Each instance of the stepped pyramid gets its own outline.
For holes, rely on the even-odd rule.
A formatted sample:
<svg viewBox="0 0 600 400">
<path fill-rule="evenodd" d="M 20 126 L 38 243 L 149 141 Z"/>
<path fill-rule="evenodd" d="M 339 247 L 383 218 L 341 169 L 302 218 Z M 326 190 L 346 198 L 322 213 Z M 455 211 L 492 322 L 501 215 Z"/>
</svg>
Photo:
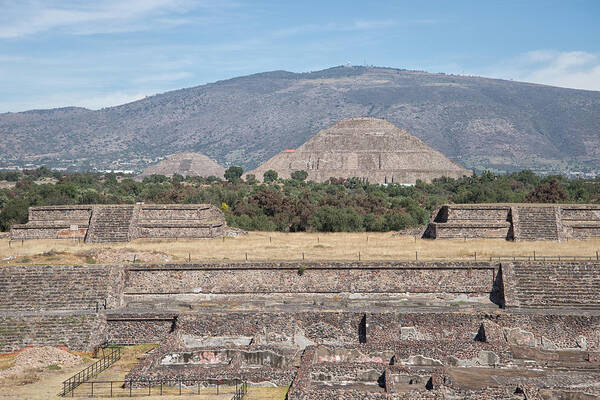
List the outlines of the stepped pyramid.
<svg viewBox="0 0 600 400">
<path fill-rule="evenodd" d="M 447 158 L 404 130 L 383 119 L 363 117 L 343 120 L 320 132 L 297 149 L 293 150 L 284 150 L 248 174 L 254 174 L 258 179 L 262 179 L 264 172 L 271 169 L 277 171 L 280 177 L 288 179 L 293 171 L 304 170 L 308 172 L 308 180 L 323 182 L 332 177 L 357 177 L 373 183 L 385 183 L 414 184 L 418 178 L 427 182 L 443 176 L 458 178 L 472 173 Z"/>
<path fill-rule="evenodd" d="M 155 165 L 151 165 L 138 176 L 138 179 L 155 174 L 169 176 L 176 174 L 184 176 L 197 176 L 206 177 L 213 176 L 221 178 L 224 176 L 225 168 L 206 156 L 200 153 L 179 153 L 170 155 L 164 160 Z"/>
</svg>

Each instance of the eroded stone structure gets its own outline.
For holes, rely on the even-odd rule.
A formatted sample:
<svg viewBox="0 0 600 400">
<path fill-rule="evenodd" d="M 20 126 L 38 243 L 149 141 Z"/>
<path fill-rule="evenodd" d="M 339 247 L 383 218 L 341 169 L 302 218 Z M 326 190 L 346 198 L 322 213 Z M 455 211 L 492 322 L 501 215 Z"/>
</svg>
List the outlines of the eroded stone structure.
<svg viewBox="0 0 600 400">
<path fill-rule="evenodd" d="M 29 219 L 27 224 L 13 225 L 11 229 L 11 239 L 80 239 L 89 242 L 124 242 L 139 238 L 207 238 L 223 236 L 227 231 L 227 226 L 222 212 L 214 206 L 207 204 L 171 204 L 165 205 L 143 204 L 127 205 L 46 206 L 29 208 Z"/>
<path fill-rule="evenodd" d="M 323 182 L 331 178 L 360 178 L 371 183 L 381 183 L 414 184 L 418 179 L 429 182 L 433 179 L 442 177 L 459 178 L 472 173 L 460 166 L 409 133 L 382 119 L 363 117 L 343 120 L 320 132 L 298 148 L 285 150 L 270 159 L 254 170 L 249 172 L 262 180 L 265 172 L 272 169 L 278 172 L 279 177 L 289 178 L 294 171 L 301 170 L 308 172 L 308 180 Z"/>
<path fill-rule="evenodd" d="M 600 237 L 600 205 L 594 204 L 449 204 L 439 208 L 433 215 L 424 237 L 435 239 L 489 238 L 522 241 L 544 240 L 559 241 L 571 239 L 584 239 L 596 237 Z"/>
<path fill-rule="evenodd" d="M 159 343 L 159 347 L 140 362 L 127 376 L 132 379 L 246 380 L 252 385 L 291 385 L 287 399 L 418 399 L 461 398 L 484 399 L 528 398 L 593 398 L 600 395 L 600 290 L 600 263 L 596 262 L 402 262 L 222 263 L 155 265 L 71 266 L 17 266 L 0 268 L 0 351 L 5 352 L 40 344 L 65 345 L 74 350 L 88 350 L 104 341 L 116 344 Z"/>
</svg>

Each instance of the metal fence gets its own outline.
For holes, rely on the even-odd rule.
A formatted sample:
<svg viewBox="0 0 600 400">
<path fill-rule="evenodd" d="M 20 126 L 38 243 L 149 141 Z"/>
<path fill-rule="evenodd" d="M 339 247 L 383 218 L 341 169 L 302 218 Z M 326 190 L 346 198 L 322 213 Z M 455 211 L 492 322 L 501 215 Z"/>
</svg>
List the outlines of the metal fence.
<svg viewBox="0 0 600 400">
<path fill-rule="evenodd" d="M 79 386 L 108 368 L 121 358 L 121 350 L 120 346 L 115 348 L 110 348 L 111 351 L 93 364 L 82 370 L 63 382 L 63 389 L 60 395 L 64 397 L 70 393 L 73 397 L 73 391 Z"/>
<path fill-rule="evenodd" d="M 83 382 L 75 389 L 70 392 L 72 397 L 84 397 L 88 398 L 95 397 L 130 397 L 159 396 L 166 395 L 170 396 L 179 395 L 208 395 L 212 394 L 221 395 L 233 395 L 230 400 L 243 400 L 247 392 L 247 382 L 239 379 L 229 380 L 215 380 L 179 379 L 177 380 L 98 380 Z"/>
</svg>

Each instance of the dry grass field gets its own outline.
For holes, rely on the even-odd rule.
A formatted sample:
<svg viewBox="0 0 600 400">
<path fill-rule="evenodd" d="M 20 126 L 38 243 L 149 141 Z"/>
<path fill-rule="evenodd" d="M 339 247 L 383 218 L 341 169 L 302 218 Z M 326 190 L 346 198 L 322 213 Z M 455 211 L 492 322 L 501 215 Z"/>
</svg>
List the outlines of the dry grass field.
<svg viewBox="0 0 600 400">
<path fill-rule="evenodd" d="M 386 260 L 416 260 L 424 261 L 447 260 L 474 260 L 476 255 L 478 260 L 488 260 L 492 257 L 533 256 L 535 251 L 537 259 L 544 256 L 579 257 L 595 258 L 600 245 L 600 239 L 562 242 L 513 242 L 501 240 L 426 240 L 408 236 L 399 236 L 392 233 L 308 233 L 251 232 L 244 236 L 235 238 L 160 240 L 139 239 L 128 243 L 94 244 L 65 240 L 33 240 L 9 243 L 8 239 L 0 239 L 0 265 L 19 264 L 79 264 L 135 262 L 142 263 L 233 261 L 298 261 L 303 259 L 307 261 L 329 260 L 356 261 L 360 257 L 361 261 Z"/>
</svg>

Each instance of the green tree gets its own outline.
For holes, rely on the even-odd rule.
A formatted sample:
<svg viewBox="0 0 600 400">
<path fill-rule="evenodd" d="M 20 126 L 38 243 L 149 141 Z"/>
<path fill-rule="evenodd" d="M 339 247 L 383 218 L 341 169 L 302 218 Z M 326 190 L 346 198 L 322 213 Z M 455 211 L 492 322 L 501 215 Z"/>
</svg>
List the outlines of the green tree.
<svg viewBox="0 0 600 400">
<path fill-rule="evenodd" d="M 225 171 L 224 176 L 225 178 L 229 183 L 234 184 L 238 183 L 243 173 L 243 171 L 242 167 L 236 166 L 231 166 Z"/>
<path fill-rule="evenodd" d="M 250 185 L 254 185 L 258 183 L 258 182 L 255 175 L 253 174 L 247 174 L 245 179 L 247 184 Z"/>
<path fill-rule="evenodd" d="M 277 171 L 270 169 L 263 174 L 263 179 L 264 183 L 270 183 L 275 181 L 278 179 L 278 175 Z"/>
<path fill-rule="evenodd" d="M 312 227 L 317 231 L 326 232 L 348 232 L 361 231 L 363 224 L 363 217 L 351 208 L 344 208 L 340 209 L 332 206 L 324 206 L 317 209 L 311 222 Z"/>
<path fill-rule="evenodd" d="M 299 170 L 291 173 L 291 178 L 294 180 L 300 181 L 304 181 L 308 176 L 308 172 L 304 170 Z"/>
</svg>

